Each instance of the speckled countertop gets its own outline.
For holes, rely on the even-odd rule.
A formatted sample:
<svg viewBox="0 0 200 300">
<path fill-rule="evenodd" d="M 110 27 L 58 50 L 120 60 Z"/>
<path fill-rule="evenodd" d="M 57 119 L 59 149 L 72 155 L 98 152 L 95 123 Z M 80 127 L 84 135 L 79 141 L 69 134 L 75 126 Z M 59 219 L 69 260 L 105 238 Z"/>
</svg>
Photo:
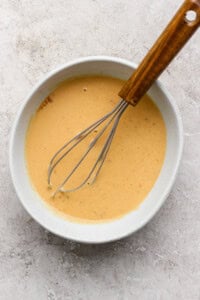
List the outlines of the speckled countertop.
<svg viewBox="0 0 200 300">
<path fill-rule="evenodd" d="M 0 0 L 0 7 L 0 153 L 1 157 L 0 164 L 0 300 L 7 300 L 77 300 L 118 300 L 137 299 L 141 300 L 176 299 L 200 300 L 200 294 L 200 89 L 200 30 L 168 69 L 162 76 L 161 80 L 171 93 L 178 105 L 183 119 L 185 138 L 183 158 L 177 179 L 172 191 L 164 206 L 148 225 L 134 235 L 117 242 L 99 246 L 83 245 L 61 239 L 46 231 L 33 221 L 20 204 L 14 191 L 10 176 L 8 162 L 8 145 L 10 130 L 16 113 L 30 89 L 50 70 L 74 58 L 89 55 L 112 55 L 126 58 L 139 63 L 144 55 L 182 1 L 178 0 L 151 0 L 111 0 L 56 0 L 31 1 L 23 0 Z"/>
</svg>

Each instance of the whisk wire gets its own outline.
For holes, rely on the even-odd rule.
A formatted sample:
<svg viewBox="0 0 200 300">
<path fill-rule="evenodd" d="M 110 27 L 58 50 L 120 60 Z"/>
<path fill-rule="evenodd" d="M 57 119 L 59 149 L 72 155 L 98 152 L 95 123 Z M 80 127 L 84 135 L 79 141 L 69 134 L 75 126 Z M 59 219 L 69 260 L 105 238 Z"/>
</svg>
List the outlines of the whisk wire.
<svg viewBox="0 0 200 300">
<path fill-rule="evenodd" d="M 102 167 L 105 160 L 111 144 L 120 119 L 128 104 L 125 100 L 121 100 L 110 113 L 106 114 L 105 116 L 94 123 L 87 128 L 82 131 L 73 138 L 62 147 L 56 153 L 51 160 L 49 167 L 48 178 L 48 182 L 51 183 L 51 176 L 53 171 L 58 164 L 67 154 L 85 138 L 92 132 L 101 124 L 106 121 L 110 117 L 111 117 L 105 125 L 89 145 L 87 149 L 78 162 L 72 170 L 59 186 L 56 190 L 53 195 L 54 196 L 59 192 L 72 192 L 77 190 L 84 186 L 91 178 L 94 173 L 93 179 L 89 183 L 93 183 L 96 179 Z M 70 189 L 63 189 L 64 186 L 69 180 L 74 173 L 76 171 L 100 138 L 114 120 L 114 123 L 111 130 L 101 151 L 89 173 L 87 177 L 83 180 L 81 184 L 74 188 Z M 66 148 L 74 141 L 76 141 L 61 157 L 56 160 L 56 157 Z"/>
<path fill-rule="evenodd" d="M 70 140 L 63 145 L 53 156 L 49 164 L 48 171 L 48 184 L 51 185 L 51 176 L 55 168 L 63 159 L 68 153 L 72 151 L 74 147 L 75 147 L 93 131 L 101 124 L 112 115 L 120 108 L 124 101 L 125 100 L 121 100 L 115 107 L 112 111 L 108 113 L 88 127 L 80 132 Z M 71 144 L 73 145 L 67 150 L 56 160 L 56 159 L 62 151 L 70 145 Z M 71 143 L 76 142 L 73 144 Z"/>
<path fill-rule="evenodd" d="M 93 183 L 96 179 L 106 158 L 106 157 L 111 145 L 113 137 L 114 137 L 116 129 L 117 129 L 118 124 L 121 117 L 121 116 L 128 105 L 128 104 L 124 106 L 114 123 L 113 127 L 110 133 L 102 150 L 95 165 L 95 168 L 100 162 L 100 166 L 99 166 L 95 175 L 91 183 Z M 92 174 L 94 172 L 91 172 L 89 177 L 89 179 Z M 95 170 L 94 167 L 93 169 Z"/>
</svg>

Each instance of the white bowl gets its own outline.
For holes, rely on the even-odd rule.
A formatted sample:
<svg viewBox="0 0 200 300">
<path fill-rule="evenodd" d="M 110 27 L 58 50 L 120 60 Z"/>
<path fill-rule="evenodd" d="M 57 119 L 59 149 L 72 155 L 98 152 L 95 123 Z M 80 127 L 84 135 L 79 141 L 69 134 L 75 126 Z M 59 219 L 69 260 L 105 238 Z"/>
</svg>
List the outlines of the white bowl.
<svg viewBox="0 0 200 300">
<path fill-rule="evenodd" d="M 12 178 L 16 191 L 21 202 L 30 215 L 40 224 L 47 229 L 55 234 L 65 238 L 81 242 L 90 243 L 101 243 L 113 241 L 121 238 L 133 233 L 142 227 L 154 216 L 166 199 L 174 182 L 177 172 L 181 157 L 183 145 L 183 135 L 181 118 L 177 108 L 175 102 L 161 85 L 157 81 L 150 90 L 149 94 L 160 109 L 166 125 L 167 131 L 167 146 L 165 160 L 160 174 L 153 188 L 138 209 L 133 211 L 119 219 L 103 223 L 91 224 L 81 224 L 62 218 L 59 214 L 48 208 L 44 202 L 32 187 L 27 171 L 26 166 L 24 148 L 26 131 L 31 117 L 34 113 L 41 102 L 59 83 L 68 78 L 88 74 L 98 74 L 114 76 L 123 79 L 127 79 L 136 67 L 135 64 L 123 59 L 113 57 L 95 56 L 75 60 L 63 66 L 52 72 L 41 82 L 36 86 L 27 98 L 17 117 L 11 134 L 10 151 L 10 166 Z"/>
</svg>

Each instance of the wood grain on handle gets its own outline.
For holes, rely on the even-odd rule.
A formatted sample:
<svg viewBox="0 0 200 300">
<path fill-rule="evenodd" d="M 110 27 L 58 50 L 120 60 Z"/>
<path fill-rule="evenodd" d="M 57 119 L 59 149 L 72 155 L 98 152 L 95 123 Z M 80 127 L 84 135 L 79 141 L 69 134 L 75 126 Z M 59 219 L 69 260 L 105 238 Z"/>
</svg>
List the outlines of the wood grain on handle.
<svg viewBox="0 0 200 300">
<path fill-rule="evenodd" d="M 148 53 L 134 73 L 124 85 L 118 95 L 134 106 L 138 103 L 142 96 L 146 93 L 153 83 L 159 76 L 162 72 L 186 43 L 197 29 L 200 25 L 200 0 L 186 0 L 180 8 L 174 17 Z M 188 11 L 196 12 L 196 18 L 194 21 L 190 21 L 185 17 Z"/>
</svg>

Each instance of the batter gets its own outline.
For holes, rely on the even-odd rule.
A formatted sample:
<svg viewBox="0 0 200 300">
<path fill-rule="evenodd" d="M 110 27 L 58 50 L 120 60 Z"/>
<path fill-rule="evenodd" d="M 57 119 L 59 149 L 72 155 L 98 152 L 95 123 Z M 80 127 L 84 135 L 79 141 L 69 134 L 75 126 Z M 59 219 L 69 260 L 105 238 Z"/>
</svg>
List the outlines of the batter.
<svg viewBox="0 0 200 300">
<path fill-rule="evenodd" d="M 97 179 L 94 184 L 89 183 L 78 191 L 70 193 L 59 193 L 53 198 L 52 194 L 70 171 L 75 164 L 79 156 L 86 148 L 86 144 L 92 140 L 91 136 L 55 169 L 52 178 L 52 189 L 48 189 L 47 178 L 47 171 L 50 160 L 56 151 L 66 142 L 79 132 L 113 109 L 119 100 L 118 93 L 124 82 L 118 79 L 104 76 L 88 76 L 65 81 L 52 93 L 44 100 L 31 120 L 27 133 L 25 149 L 28 173 L 35 189 L 44 201 L 52 208 L 68 217 L 80 222 L 102 221 L 121 217 L 131 211 L 137 209 L 152 188 L 160 172 L 164 160 L 166 145 L 166 128 L 160 111 L 147 95 L 141 101 L 136 107 L 129 106 L 124 113 L 119 124 L 106 160 Z M 75 185 L 87 174 L 102 146 L 105 140 L 101 139 L 88 159 L 82 166 L 70 184 L 69 188 Z"/>
</svg>

